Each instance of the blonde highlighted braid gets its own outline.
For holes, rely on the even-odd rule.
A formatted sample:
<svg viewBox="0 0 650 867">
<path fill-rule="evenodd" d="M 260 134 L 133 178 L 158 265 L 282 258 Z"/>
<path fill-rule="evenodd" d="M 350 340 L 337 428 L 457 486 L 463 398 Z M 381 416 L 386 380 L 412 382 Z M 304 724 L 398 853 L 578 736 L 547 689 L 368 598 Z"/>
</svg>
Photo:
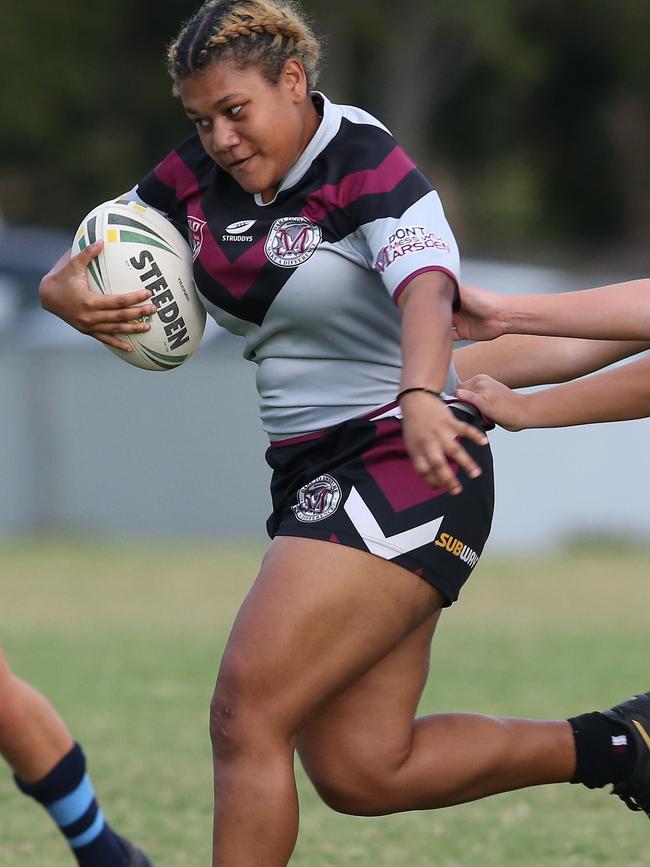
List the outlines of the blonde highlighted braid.
<svg viewBox="0 0 650 867">
<path fill-rule="evenodd" d="M 222 60 L 233 61 L 239 68 L 258 67 L 268 81 L 275 85 L 287 61 L 295 57 L 303 64 L 310 88 L 316 84 L 320 54 L 320 46 L 311 29 L 292 0 L 208 0 L 186 24 L 168 50 L 168 69 L 174 81 L 174 91 L 178 93 L 178 82 L 184 78 L 194 77 L 213 64 Z"/>
<path fill-rule="evenodd" d="M 298 43 L 304 31 L 300 21 L 292 14 L 287 14 L 287 10 L 278 10 L 275 15 L 271 14 L 264 15 L 260 14 L 256 15 L 234 9 L 232 14 L 227 21 L 222 22 L 219 32 L 210 39 L 209 44 L 214 45 L 226 44 L 232 40 L 244 37 L 248 37 L 255 40 L 258 35 L 269 34 L 274 37 L 273 48 L 279 48 L 284 39 Z M 263 2 L 255 5 L 264 6 L 271 5 Z"/>
</svg>

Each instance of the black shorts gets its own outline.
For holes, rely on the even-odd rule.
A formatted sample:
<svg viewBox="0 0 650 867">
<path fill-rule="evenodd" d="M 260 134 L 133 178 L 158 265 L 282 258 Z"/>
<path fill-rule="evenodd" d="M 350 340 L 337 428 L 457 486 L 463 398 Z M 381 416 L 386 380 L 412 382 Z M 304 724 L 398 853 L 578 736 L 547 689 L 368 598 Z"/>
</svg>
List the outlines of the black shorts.
<svg viewBox="0 0 650 867">
<path fill-rule="evenodd" d="M 331 428 L 315 439 L 305 442 L 271 445 L 265 456 L 273 471 L 271 486 L 273 512 L 267 522 L 269 537 L 292 536 L 329 541 L 372 553 L 412 571 L 435 587 L 451 605 L 479 559 L 491 527 L 494 497 L 491 449 L 464 439 L 463 446 L 483 470 L 479 478 L 471 479 L 459 471 L 463 492 L 455 496 L 431 489 L 416 473 L 405 450 L 400 419 L 392 417 L 378 420 L 354 419 Z M 480 420 L 455 408 L 458 418 L 482 429 Z"/>
</svg>

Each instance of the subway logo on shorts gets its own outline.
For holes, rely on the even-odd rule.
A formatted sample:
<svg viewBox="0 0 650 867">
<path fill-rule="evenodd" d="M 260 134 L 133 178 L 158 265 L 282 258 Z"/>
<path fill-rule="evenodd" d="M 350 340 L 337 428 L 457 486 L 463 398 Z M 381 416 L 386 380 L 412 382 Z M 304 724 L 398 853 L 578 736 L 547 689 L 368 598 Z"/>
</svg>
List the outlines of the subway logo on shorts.
<svg viewBox="0 0 650 867">
<path fill-rule="evenodd" d="M 475 551 L 460 540 L 453 536 L 447 533 L 441 533 L 439 537 L 435 542 L 435 546 L 443 548 L 453 556 L 457 557 L 471 568 L 475 566 L 479 559 L 479 555 Z"/>
</svg>

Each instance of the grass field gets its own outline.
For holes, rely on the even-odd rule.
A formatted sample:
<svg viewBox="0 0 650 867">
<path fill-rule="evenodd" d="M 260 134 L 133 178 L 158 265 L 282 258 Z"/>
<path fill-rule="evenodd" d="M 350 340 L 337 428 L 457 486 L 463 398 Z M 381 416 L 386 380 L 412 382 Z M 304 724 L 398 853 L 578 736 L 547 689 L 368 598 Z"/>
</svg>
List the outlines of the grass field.
<svg viewBox="0 0 650 867">
<path fill-rule="evenodd" d="M 255 544 L 237 549 L 192 545 L 27 542 L 0 542 L 0 639 L 15 670 L 50 697 L 84 746 L 103 809 L 114 826 L 147 848 L 160 866 L 209 864 L 211 778 L 207 709 L 219 658 L 234 613 L 257 566 L 262 549 Z M 420 711 L 455 710 L 552 718 L 604 707 L 650 685 L 647 658 L 649 627 L 647 580 L 650 550 L 585 549 L 531 560 L 486 558 L 477 568 L 461 602 L 444 617 L 434 644 L 430 681 Z M 579 787 L 555 786 L 514 793 L 442 811 L 368 820 L 336 815 L 320 803 L 301 773 L 301 836 L 292 864 L 308 867 L 396 865 L 450 867 L 587 867 L 591 865 L 647 867 L 648 819 L 628 812 L 617 799 Z M 62 840 L 41 810 L 15 791 L 8 768 L 0 771 L 0 867 L 69 867 L 72 861 Z"/>
</svg>

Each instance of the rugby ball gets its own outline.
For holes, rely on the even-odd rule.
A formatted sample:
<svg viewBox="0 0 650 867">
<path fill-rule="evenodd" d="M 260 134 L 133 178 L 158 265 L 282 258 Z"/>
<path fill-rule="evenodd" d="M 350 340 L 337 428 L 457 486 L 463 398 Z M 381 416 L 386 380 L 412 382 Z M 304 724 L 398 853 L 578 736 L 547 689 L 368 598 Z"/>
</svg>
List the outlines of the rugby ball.
<svg viewBox="0 0 650 867">
<path fill-rule="evenodd" d="M 98 205 L 83 220 L 75 236 L 72 251 L 74 255 L 97 240 L 104 240 L 104 248 L 88 267 L 89 287 L 100 294 L 125 294 L 147 287 L 152 293 L 151 301 L 157 306 L 157 312 L 145 320 L 152 326 L 148 332 L 118 336 L 133 346 L 132 353 L 108 347 L 122 360 L 145 370 L 164 371 L 176 368 L 188 359 L 200 344 L 206 320 L 206 312 L 200 300 L 194 283 L 191 248 L 177 229 L 156 210 L 125 199 L 119 199 Z"/>
</svg>

